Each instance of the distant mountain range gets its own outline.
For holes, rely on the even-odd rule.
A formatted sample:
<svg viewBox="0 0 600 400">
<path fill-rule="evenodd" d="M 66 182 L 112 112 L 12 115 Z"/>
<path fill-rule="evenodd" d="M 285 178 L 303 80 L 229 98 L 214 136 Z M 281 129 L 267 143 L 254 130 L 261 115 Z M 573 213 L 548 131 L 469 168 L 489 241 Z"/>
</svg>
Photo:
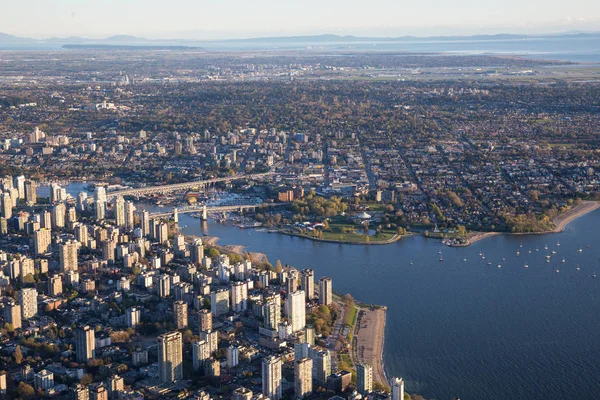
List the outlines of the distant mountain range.
<svg viewBox="0 0 600 400">
<path fill-rule="evenodd" d="M 187 45 L 191 43 L 216 42 L 224 43 L 228 42 L 237 43 L 267 42 L 280 44 L 285 43 L 333 43 L 366 42 L 413 41 L 444 41 L 467 40 L 517 40 L 539 38 L 580 38 L 585 37 L 600 38 L 600 32 L 566 32 L 566 33 L 542 35 L 499 34 L 489 35 L 453 36 L 440 36 L 422 37 L 412 36 L 390 37 L 364 37 L 349 35 L 343 36 L 332 34 L 298 36 L 264 37 L 241 39 L 213 40 L 167 39 L 149 39 L 126 35 L 116 35 L 101 39 L 94 39 L 79 37 L 36 39 L 20 37 L 0 32 L 0 43 L 48 43 L 64 45 L 78 44 L 111 46 L 112 45 L 122 45 L 143 46 L 147 45 L 176 46 Z"/>
</svg>

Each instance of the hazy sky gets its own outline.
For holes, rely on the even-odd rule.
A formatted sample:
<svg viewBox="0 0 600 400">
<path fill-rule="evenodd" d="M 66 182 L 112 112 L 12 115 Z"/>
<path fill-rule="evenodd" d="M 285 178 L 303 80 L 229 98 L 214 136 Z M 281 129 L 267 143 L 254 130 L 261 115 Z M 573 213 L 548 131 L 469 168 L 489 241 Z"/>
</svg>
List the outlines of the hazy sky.
<svg viewBox="0 0 600 400">
<path fill-rule="evenodd" d="M 268 34 L 273 35 L 332 33 L 372 35 L 416 35 L 459 34 L 513 32 L 552 32 L 572 30 L 600 30 L 600 0 L 323 0 L 76 0 L 0 0 L 0 32 L 33 37 L 65 36 L 74 35 L 97 37 L 118 34 L 127 34 L 158 38 L 218 38 L 245 37 Z"/>
</svg>

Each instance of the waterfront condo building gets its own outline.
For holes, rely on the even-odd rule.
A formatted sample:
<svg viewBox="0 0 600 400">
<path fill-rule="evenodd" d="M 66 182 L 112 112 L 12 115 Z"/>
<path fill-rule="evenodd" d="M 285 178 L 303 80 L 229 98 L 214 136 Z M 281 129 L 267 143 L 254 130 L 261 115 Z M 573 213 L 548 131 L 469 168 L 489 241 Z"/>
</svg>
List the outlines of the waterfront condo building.
<svg viewBox="0 0 600 400">
<path fill-rule="evenodd" d="M 332 304 L 333 300 L 333 296 L 332 281 L 329 277 L 324 277 L 319 280 L 319 304 L 323 304 L 328 306 Z"/>
<path fill-rule="evenodd" d="M 402 378 L 397 377 L 393 377 L 390 382 L 391 392 L 392 392 L 392 396 L 391 400 L 404 400 L 404 383 Z"/>
<path fill-rule="evenodd" d="M 304 291 L 300 290 L 289 294 L 287 301 L 287 315 L 293 332 L 301 330 L 305 327 L 306 323 L 305 312 L 306 312 L 305 299 L 305 295 Z"/>
<path fill-rule="evenodd" d="M 307 300 L 313 300 L 315 296 L 314 281 L 314 270 L 306 268 L 301 271 L 301 279 L 300 283 L 301 289 L 305 292 Z"/>
<path fill-rule="evenodd" d="M 373 373 L 372 366 L 364 363 L 357 366 L 357 390 L 360 394 L 365 395 L 372 391 L 373 381 Z"/>
</svg>

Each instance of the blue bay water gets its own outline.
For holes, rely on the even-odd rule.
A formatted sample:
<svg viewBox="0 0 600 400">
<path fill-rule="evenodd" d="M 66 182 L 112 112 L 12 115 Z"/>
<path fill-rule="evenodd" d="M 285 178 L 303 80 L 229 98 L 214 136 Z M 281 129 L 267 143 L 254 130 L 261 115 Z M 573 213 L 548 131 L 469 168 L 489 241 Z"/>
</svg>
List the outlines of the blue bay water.
<svg viewBox="0 0 600 400">
<path fill-rule="evenodd" d="M 207 234 L 221 237 L 220 244 L 243 244 L 248 251 L 265 252 L 273 264 L 278 259 L 299 268 L 314 268 L 317 276 L 333 277 L 334 290 L 343 293 L 349 292 L 359 300 L 388 306 L 384 357 L 386 374 L 403 376 L 409 393 L 419 393 L 427 398 L 450 399 L 455 396 L 463 400 L 496 399 L 600 399 L 600 279 L 591 277 L 596 271 L 600 273 L 600 244 L 598 238 L 600 209 L 573 222 L 561 234 L 530 236 L 497 236 L 478 242 L 467 248 L 443 248 L 444 263 L 439 261 L 440 241 L 418 237 L 408 238 L 394 244 L 382 246 L 358 246 L 314 242 L 310 240 L 210 223 L 205 231 L 197 219 L 180 214 L 180 223 L 187 234 Z M 545 263 L 546 254 L 551 255 L 551 262 Z"/>
</svg>

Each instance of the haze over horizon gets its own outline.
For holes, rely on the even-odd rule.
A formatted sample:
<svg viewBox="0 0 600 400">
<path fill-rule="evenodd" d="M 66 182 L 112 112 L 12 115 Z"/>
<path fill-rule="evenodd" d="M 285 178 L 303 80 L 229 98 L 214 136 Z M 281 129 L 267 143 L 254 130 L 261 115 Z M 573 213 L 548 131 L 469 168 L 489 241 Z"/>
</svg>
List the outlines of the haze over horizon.
<svg viewBox="0 0 600 400">
<path fill-rule="evenodd" d="M 360 1 L 356 0 L 332 0 L 325 2 L 307 0 L 301 3 L 279 2 L 272 0 L 257 0 L 250 2 L 239 0 L 214 1 L 173 0 L 167 3 L 161 0 L 106 0 L 102 2 L 83 0 L 63 0 L 56 2 L 37 0 L 22 0 L 3 5 L 3 11 L 0 15 L 0 32 L 20 36 L 36 38 L 79 36 L 94 38 L 101 38 L 113 35 L 130 35 L 152 39 L 191 39 L 201 40 L 242 38 L 271 36 L 311 35 L 329 33 L 343 35 L 372 36 L 418 36 L 496 34 L 501 33 L 534 34 L 600 30 L 600 3 L 587 0 L 574 0 L 568 3 L 559 0 L 522 2 L 515 0 L 508 0 L 502 3 L 461 0 L 450 3 L 440 0 L 430 0 L 406 6 L 391 0 Z"/>
</svg>

